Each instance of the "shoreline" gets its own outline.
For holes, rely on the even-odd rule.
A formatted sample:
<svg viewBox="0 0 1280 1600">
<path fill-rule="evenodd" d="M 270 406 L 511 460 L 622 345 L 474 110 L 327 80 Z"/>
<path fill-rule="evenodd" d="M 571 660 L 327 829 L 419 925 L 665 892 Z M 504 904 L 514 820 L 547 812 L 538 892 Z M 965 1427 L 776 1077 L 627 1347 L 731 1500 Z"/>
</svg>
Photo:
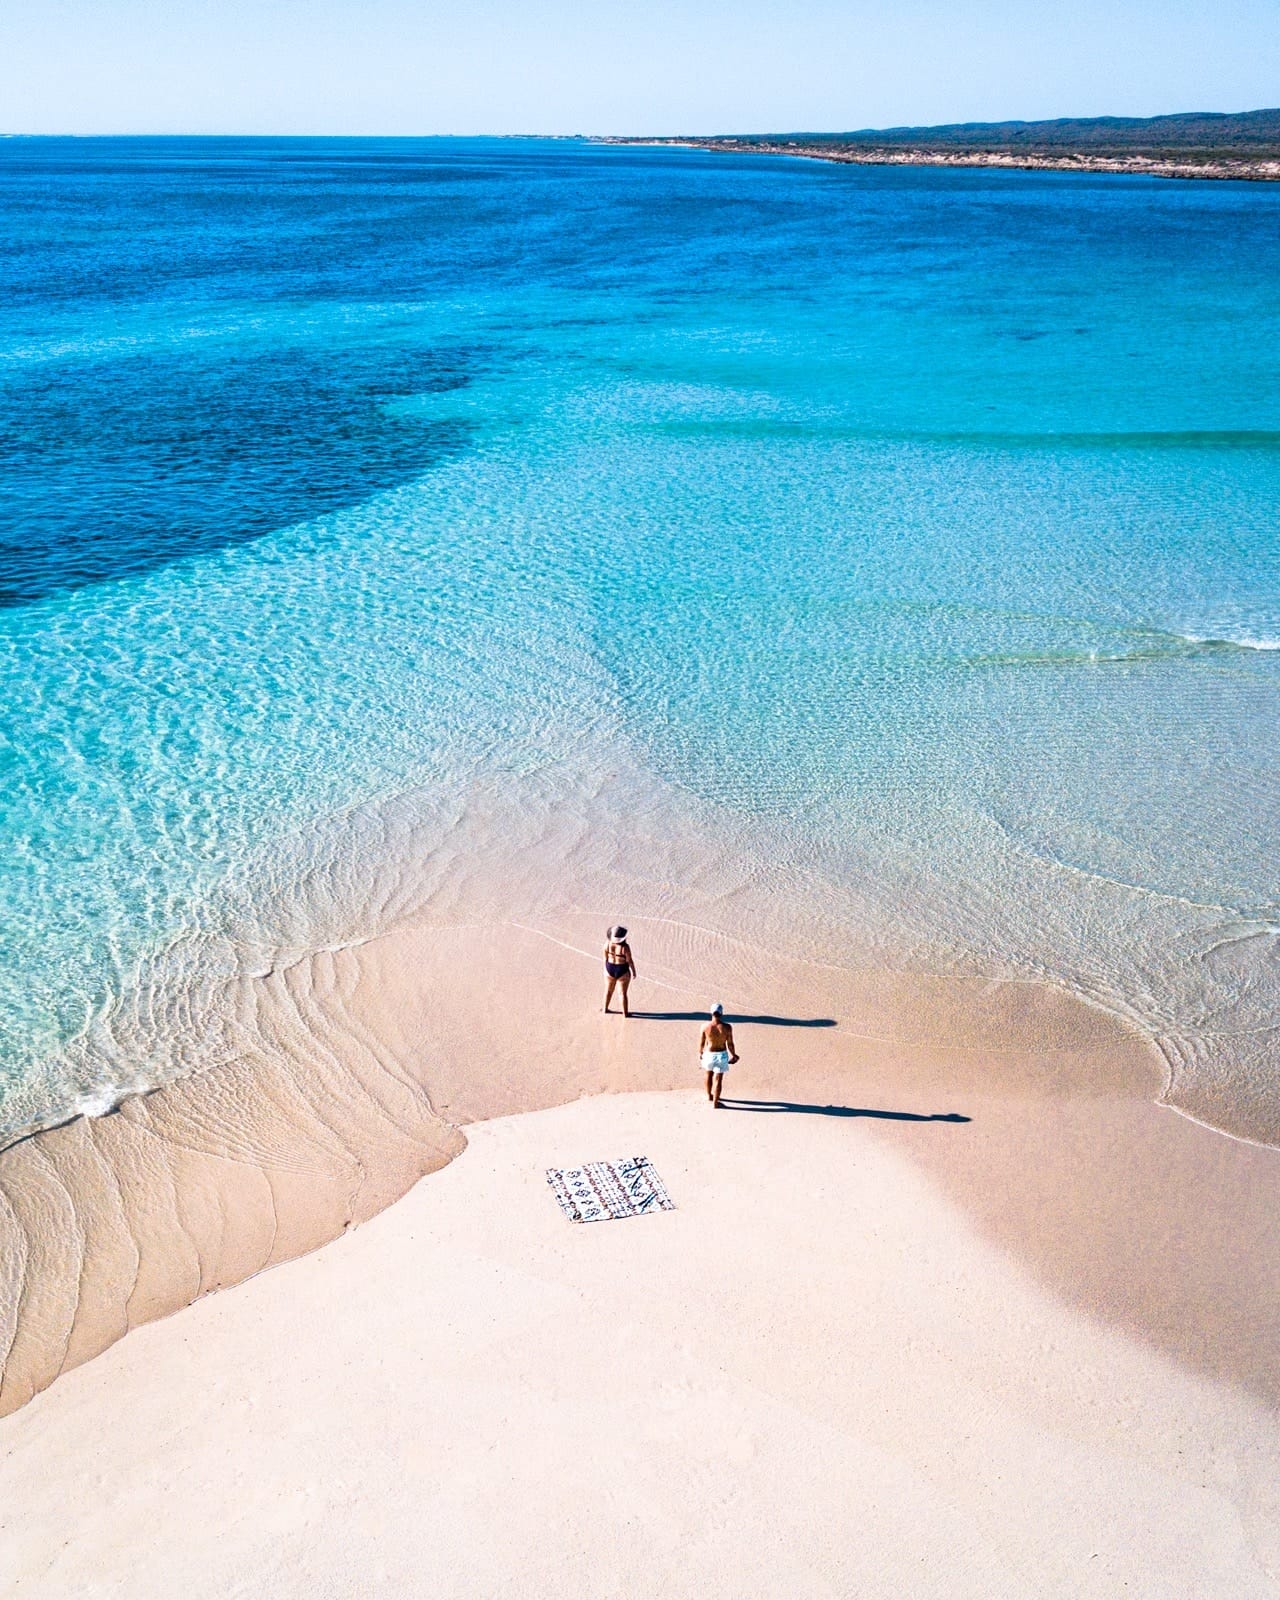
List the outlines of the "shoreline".
<svg viewBox="0 0 1280 1600">
<path fill-rule="evenodd" d="M 384 1210 L 466 1148 L 468 1129 L 504 1117 L 621 1092 L 687 1087 L 697 1019 L 719 997 L 776 1095 L 802 1104 L 899 1108 L 911 1119 L 945 1109 L 972 1117 L 971 1139 L 932 1154 L 926 1174 L 994 1244 L 1020 1262 L 1054 1295 L 1216 1380 L 1237 1384 L 1280 1410 L 1280 1326 L 1259 1339 L 1257 1306 L 1280 1306 L 1280 1263 L 1269 1243 L 1280 1152 L 1166 1113 L 1172 1064 L 1164 1044 L 1122 1010 L 1024 973 L 923 966 L 919 952 L 885 942 L 886 921 L 810 867 L 600 751 L 568 786 L 555 768 L 514 789 L 478 786 L 426 807 L 413 794 L 344 818 L 266 884 L 268 912 L 246 915 L 250 943 L 215 933 L 207 952 L 183 948 L 111 1017 L 106 1063 L 123 1083 L 179 1042 L 196 1070 L 123 1100 L 116 1111 L 36 1133 L 0 1152 L 0 1416 L 140 1327 L 330 1242 Z M 635 1022 L 599 1016 L 599 941 L 621 907 L 632 929 L 641 973 Z M 301 911 L 327 942 L 308 951 L 297 939 Z M 284 891 L 305 881 L 312 897 L 296 905 Z"/>
<path fill-rule="evenodd" d="M 469 1130 L 506 1116 L 627 1092 L 688 1088 L 695 1024 L 713 987 L 726 1002 L 755 1072 L 784 1103 L 854 1106 L 892 1142 L 898 1126 L 945 1111 L 971 1119 L 970 1140 L 930 1151 L 922 1170 L 995 1246 L 1023 1265 L 1052 1295 L 1217 1380 L 1235 1383 L 1280 1410 L 1272 1359 L 1280 1333 L 1257 1321 L 1258 1306 L 1280 1306 L 1280 1264 L 1265 1246 L 1280 1179 L 1280 1153 L 1165 1114 L 1160 1052 L 1121 1021 L 1048 986 L 820 966 L 756 948 L 680 918 L 631 917 L 641 968 L 634 1020 L 600 1016 L 592 938 L 600 912 L 564 912 L 513 923 L 415 924 L 247 984 L 240 1010 L 258 1024 L 258 1046 L 238 1060 L 125 1102 L 117 1112 L 34 1135 L 0 1154 L 0 1225 L 10 1266 L 1 1413 L 9 1412 L 137 1327 L 326 1244 L 387 1208 L 465 1149 Z M 494 1007 L 491 959 L 496 944 L 516 963 Z"/>
<path fill-rule="evenodd" d="M 598 144 L 625 147 L 698 149 L 718 153 L 779 155 L 838 164 L 954 167 L 1108 174 L 1225 181 L 1280 182 L 1280 159 L 1183 161 L 1134 156 L 1020 154 L 1003 151 L 948 151 L 890 146 L 855 148 L 833 144 L 727 138 L 641 138 L 601 137 L 591 141 Z"/>
</svg>

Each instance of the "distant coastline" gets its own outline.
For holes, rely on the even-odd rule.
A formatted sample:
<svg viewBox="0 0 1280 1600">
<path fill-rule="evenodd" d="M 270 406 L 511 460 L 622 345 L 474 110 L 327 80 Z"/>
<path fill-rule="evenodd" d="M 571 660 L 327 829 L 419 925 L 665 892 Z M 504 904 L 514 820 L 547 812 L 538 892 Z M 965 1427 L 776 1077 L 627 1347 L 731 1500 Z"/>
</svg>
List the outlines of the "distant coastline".
<svg viewBox="0 0 1280 1600">
<path fill-rule="evenodd" d="M 721 152 L 782 155 L 847 164 L 955 166 L 1148 175 L 1171 178 L 1264 181 L 1280 181 L 1280 109 L 1233 114 L 1196 113 L 1148 118 L 1097 118 L 861 130 L 842 134 L 794 134 L 694 136 L 609 137 L 596 141 L 604 144 L 681 147 Z"/>
</svg>

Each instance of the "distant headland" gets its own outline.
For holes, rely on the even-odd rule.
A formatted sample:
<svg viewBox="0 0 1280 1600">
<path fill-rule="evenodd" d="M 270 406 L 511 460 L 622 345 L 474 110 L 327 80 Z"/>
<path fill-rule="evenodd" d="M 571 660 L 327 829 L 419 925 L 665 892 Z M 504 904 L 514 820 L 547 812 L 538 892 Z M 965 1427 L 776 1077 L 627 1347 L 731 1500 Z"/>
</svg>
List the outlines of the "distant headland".
<svg viewBox="0 0 1280 1600">
<path fill-rule="evenodd" d="M 1280 108 L 1237 113 L 1186 113 L 1144 118 L 1107 117 L 864 129 L 846 133 L 800 133 L 691 137 L 614 137 L 599 142 L 628 145 L 663 145 L 745 153 L 778 154 L 843 163 L 970 166 L 1144 174 L 1180 178 L 1280 180 Z"/>
</svg>

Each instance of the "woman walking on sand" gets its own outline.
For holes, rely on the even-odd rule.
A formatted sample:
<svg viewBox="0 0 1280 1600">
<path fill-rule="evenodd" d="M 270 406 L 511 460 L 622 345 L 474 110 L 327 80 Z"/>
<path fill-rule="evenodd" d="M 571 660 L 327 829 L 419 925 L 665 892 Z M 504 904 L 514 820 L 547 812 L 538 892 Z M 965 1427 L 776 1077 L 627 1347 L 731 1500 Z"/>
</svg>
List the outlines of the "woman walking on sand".
<svg viewBox="0 0 1280 1600">
<path fill-rule="evenodd" d="M 622 1015 L 629 1018 L 628 999 L 629 982 L 637 976 L 634 959 L 627 939 L 627 929 L 620 925 L 609 929 L 604 954 L 605 971 L 608 979 L 604 1010 L 607 1014 L 610 1010 L 610 1003 L 616 987 L 621 986 Z"/>
<path fill-rule="evenodd" d="M 719 1109 L 724 1074 L 730 1066 L 738 1061 L 731 1025 L 724 1021 L 722 1006 L 718 1002 L 711 1009 L 709 1022 L 703 1028 L 699 1043 L 700 1062 L 706 1073 L 706 1094 L 713 1107 Z"/>
</svg>

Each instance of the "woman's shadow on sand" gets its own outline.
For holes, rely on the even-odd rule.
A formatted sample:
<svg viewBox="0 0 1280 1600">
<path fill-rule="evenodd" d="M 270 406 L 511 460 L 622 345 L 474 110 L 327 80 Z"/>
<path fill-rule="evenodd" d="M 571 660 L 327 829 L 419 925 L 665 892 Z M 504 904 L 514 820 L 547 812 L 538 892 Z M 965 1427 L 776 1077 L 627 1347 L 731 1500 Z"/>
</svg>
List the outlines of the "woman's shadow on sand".
<svg viewBox="0 0 1280 1600">
<path fill-rule="evenodd" d="M 733 1013 L 725 1019 L 733 1024 L 785 1027 L 814 1028 L 829 1028 L 837 1026 L 837 1019 L 824 1017 L 810 1018 L 787 1017 L 769 1014 L 745 1014 Z M 691 1022 L 706 1022 L 709 1017 L 706 1009 L 694 1011 L 642 1011 L 633 1009 L 630 1014 L 633 1019 Z"/>
</svg>

